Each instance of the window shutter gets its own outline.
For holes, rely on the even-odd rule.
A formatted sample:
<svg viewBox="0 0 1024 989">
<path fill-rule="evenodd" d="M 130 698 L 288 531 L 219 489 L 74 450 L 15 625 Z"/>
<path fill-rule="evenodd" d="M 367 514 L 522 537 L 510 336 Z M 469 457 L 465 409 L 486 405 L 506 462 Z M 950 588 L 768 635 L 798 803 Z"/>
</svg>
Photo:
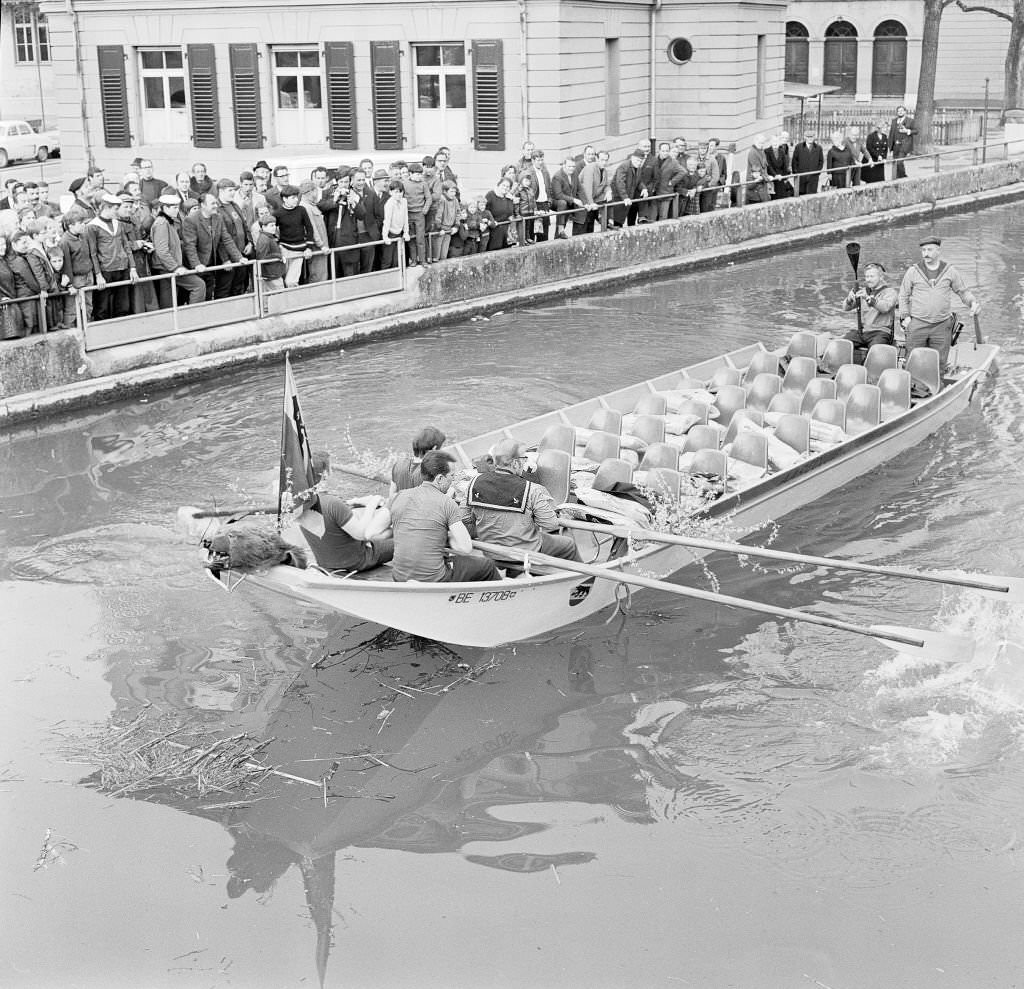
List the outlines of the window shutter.
<svg viewBox="0 0 1024 989">
<path fill-rule="evenodd" d="M 236 148 L 241 149 L 263 148 L 261 97 L 257 47 L 253 44 L 230 44 L 229 50 Z"/>
<path fill-rule="evenodd" d="M 119 45 L 102 45 L 97 47 L 101 103 L 105 146 L 109 148 L 131 148 L 131 139 L 126 84 L 124 47 Z"/>
<path fill-rule="evenodd" d="M 210 44 L 187 45 L 189 71 L 193 143 L 196 148 L 221 148 L 221 139 L 214 45 Z"/>
<path fill-rule="evenodd" d="M 474 118 L 475 146 L 477 150 L 502 151 L 506 148 L 503 67 L 503 45 L 501 40 L 489 41 L 476 41 L 472 43 Z"/>
<path fill-rule="evenodd" d="M 398 42 L 371 42 L 372 99 L 374 120 L 374 147 L 379 150 L 397 150 L 403 147 L 400 66 L 400 50 Z"/>
<path fill-rule="evenodd" d="M 325 42 L 325 62 L 327 78 L 327 95 L 329 146 L 333 149 L 355 150 L 357 146 L 354 57 L 352 42 Z"/>
</svg>

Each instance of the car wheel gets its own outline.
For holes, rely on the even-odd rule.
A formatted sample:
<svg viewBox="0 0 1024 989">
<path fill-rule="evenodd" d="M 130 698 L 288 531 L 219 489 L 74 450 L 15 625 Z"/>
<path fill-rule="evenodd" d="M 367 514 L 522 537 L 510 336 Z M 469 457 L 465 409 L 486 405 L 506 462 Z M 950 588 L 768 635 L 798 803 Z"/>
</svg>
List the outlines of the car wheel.
<svg viewBox="0 0 1024 989">
<path fill-rule="evenodd" d="M 44 162 L 48 160 L 49 156 L 49 151 L 47 147 L 41 146 L 37 151 L 36 157 L 39 162 Z"/>
<path fill-rule="evenodd" d="M 5 149 L 0 148 L 0 168 L 6 168 L 8 165 L 10 160 L 8 155 Z"/>
</svg>

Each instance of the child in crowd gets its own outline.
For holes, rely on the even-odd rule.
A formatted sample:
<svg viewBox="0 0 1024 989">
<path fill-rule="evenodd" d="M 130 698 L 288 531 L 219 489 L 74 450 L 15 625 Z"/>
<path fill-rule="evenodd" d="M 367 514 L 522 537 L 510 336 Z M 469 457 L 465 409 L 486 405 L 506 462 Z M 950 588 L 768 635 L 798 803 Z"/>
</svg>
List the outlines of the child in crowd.
<svg viewBox="0 0 1024 989">
<path fill-rule="evenodd" d="M 458 233 L 458 219 L 459 203 L 457 197 L 457 187 L 454 182 L 447 181 L 442 184 L 442 198 L 435 208 L 433 228 L 434 235 L 432 261 L 437 262 L 447 259 L 453 234 Z"/>
<path fill-rule="evenodd" d="M 409 242 L 409 266 L 430 262 L 426 250 L 426 213 L 431 205 L 423 177 L 423 165 L 414 161 L 408 168 L 409 174 L 408 180 L 403 182 L 405 189 L 411 238 Z"/>
<path fill-rule="evenodd" d="M 524 174 L 519 180 L 518 196 L 519 200 L 517 214 L 521 221 L 518 226 L 519 240 L 520 244 L 529 245 L 535 243 L 537 223 L 535 218 L 537 210 L 537 202 L 532 176 Z"/>
<path fill-rule="evenodd" d="M 72 207 L 64 217 L 65 231 L 60 240 L 63 259 L 61 270 L 61 285 L 70 293 L 65 297 L 62 324 L 64 328 L 74 327 L 76 319 L 76 298 L 79 289 L 95 284 L 92 256 L 84 232 L 88 216 L 80 207 Z M 87 322 L 92 320 L 93 293 L 87 291 L 83 297 Z"/>
<path fill-rule="evenodd" d="M 475 208 L 469 214 L 467 225 L 471 239 L 475 239 L 477 245 L 471 253 L 486 252 L 490 237 L 490 231 L 495 223 L 493 215 L 487 207 L 487 203 L 485 197 L 478 197 L 475 201 Z"/>
<path fill-rule="evenodd" d="M 443 198 L 443 191 L 441 179 L 438 175 L 434 158 L 428 154 L 422 159 L 423 171 L 423 179 L 427 200 L 427 207 L 425 220 L 427 231 L 437 230 L 435 217 Z M 436 243 L 437 237 L 431 239 Z M 433 250 L 430 257 L 433 258 Z"/>
<path fill-rule="evenodd" d="M 449 251 L 449 257 L 462 257 L 472 252 L 467 248 L 470 243 L 468 225 L 468 210 L 460 202 L 458 213 L 456 230 L 453 234 Z"/>
<path fill-rule="evenodd" d="M 389 182 L 389 196 L 384 205 L 384 220 L 382 234 L 384 245 L 381 254 L 381 269 L 385 270 L 396 266 L 398 244 L 403 251 L 410 240 L 409 216 L 404 183 L 396 179 Z"/>
<path fill-rule="evenodd" d="M 271 215 L 260 221 L 260 232 L 255 242 L 254 253 L 254 260 L 265 262 L 259 268 L 263 281 L 264 289 L 271 292 L 283 290 L 284 286 L 285 265 L 281 248 L 277 238 L 277 222 L 275 216 Z"/>
</svg>

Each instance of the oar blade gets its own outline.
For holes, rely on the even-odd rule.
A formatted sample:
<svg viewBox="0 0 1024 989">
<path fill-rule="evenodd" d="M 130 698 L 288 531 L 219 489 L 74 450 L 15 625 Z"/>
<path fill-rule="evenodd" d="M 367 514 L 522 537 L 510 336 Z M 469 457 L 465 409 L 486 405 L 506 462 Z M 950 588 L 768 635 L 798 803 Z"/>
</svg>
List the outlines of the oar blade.
<svg viewBox="0 0 1024 989">
<path fill-rule="evenodd" d="M 959 581 L 974 581 L 983 586 L 965 585 L 965 589 L 976 591 L 986 597 L 1009 604 L 1024 604 L 1024 578 L 1011 577 L 1000 575 L 996 576 L 984 574 L 966 574 L 954 571 L 930 571 L 931 576 L 941 579 L 951 579 Z"/>
<path fill-rule="evenodd" d="M 975 641 L 969 637 L 934 631 L 901 626 L 881 625 L 871 625 L 870 629 L 880 643 L 900 653 L 923 656 L 934 662 L 945 663 L 970 661 L 973 657 L 976 646 Z"/>
</svg>

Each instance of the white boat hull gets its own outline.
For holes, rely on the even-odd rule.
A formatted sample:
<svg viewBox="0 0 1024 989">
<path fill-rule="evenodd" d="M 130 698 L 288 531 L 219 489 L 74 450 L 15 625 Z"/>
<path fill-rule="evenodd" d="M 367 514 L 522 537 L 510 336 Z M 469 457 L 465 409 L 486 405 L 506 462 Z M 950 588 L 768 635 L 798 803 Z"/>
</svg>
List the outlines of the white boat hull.
<svg viewBox="0 0 1024 989">
<path fill-rule="evenodd" d="M 282 566 L 247 578 L 259 585 L 363 619 L 428 638 L 459 645 L 488 647 L 538 636 L 586 618 L 614 604 L 617 596 L 626 593 L 623 584 L 571 574 L 528 576 L 494 582 L 428 584 L 337 578 L 315 571 Z M 857 479 L 918 444 L 968 407 L 979 380 L 986 374 L 999 348 L 983 345 L 971 350 L 963 347 L 960 363 L 971 368 L 937 395 L 873 429 L 709 505 L 709 516 L 729 519 L 739 530 L 780 518 Z M 683 547 L 655 545 L 612 561 L 607 569 L 662 579 L 679 572 L 707 553 Z M 468 463 L 478 446 L 503 435 L 537 435 L 537 428 L 556 415 L 569 422 L 577 409 L 582 416 L 593 403 L 585 403 L 461 444 L 458 450 Z M 614 408 L 616 398 L 630 400 L 637 386 L 603 397 Z M 715 367 L 714 361 L 682 371 L 696 377 Z M 654 379 L 646 388 L 664 387 L 663 379 Z"/>
</svg>

